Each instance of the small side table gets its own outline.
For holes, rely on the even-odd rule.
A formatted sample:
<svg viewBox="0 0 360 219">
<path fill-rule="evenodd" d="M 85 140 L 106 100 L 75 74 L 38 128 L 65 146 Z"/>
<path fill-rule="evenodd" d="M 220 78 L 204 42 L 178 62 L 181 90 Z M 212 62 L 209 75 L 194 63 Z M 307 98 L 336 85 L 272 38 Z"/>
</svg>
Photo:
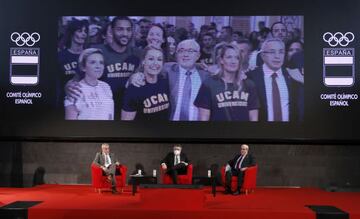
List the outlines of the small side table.
<svg viewBox="0 0 360 219">
<path fill-rule="evenodd" d="M 193 179 L 193 184 L 199 185 L 210 186 L 211 186 L 212 190 L 212 193 L 215 198 L 216 194 L 216 177 L 200 176 L 194 176 Z"/>
<path fill-rule="evenodd" d="M 132 195 L 136 195 L 135 194 L 137 191 L 137 186 L 141 184 L 157 184 L 157 177 L 152 176 L 136 175 L 130 175 L 130 184 L 132 184 Z"/>
</svg>

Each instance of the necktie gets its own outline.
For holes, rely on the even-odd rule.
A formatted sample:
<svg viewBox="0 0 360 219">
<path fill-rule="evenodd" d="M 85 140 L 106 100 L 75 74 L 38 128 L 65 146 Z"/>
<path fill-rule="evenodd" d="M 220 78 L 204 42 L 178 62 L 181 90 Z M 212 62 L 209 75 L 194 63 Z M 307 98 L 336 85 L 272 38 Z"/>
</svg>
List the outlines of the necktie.
<svg viewBox="0 0 360 219">
<path fill-rule="evenodd" d="M 108 166 L 110 162 L 109 161 L 108 155 L 105 155 L 105 166 L 107 167 Z"/>
<path fill-rule="evenodd" d="M 175 161 L 174 165 L 177 165 L 178 163 L 178 155 L 175 155 Z"/>
<path fill-rule="evenodd" d="M 191 95 L 191 72 L 189 71 L 185 73 L 186 77 L 183 89 L 182 101 L 181 102 L 180 121 L 188 121 L 189 119 L 189 110 Z"/>
<path fill-rule="evenodd" d="M 243 157 L 242 154 L 237 161 L 236 166 L 235 164 L 236 169 L 240 169 L 241 163 L 241 161 Z"/>
<path fill-rule="evenodd" d="M 276 81 L 277 75 L 277 73 L 274 73 L 271 75 L 272 79 L 272 95 L 273 105 L 274 121 L 282 121 L 282 112 L 281 107 L 280 94 L 278 85 Z"/>
</svg>

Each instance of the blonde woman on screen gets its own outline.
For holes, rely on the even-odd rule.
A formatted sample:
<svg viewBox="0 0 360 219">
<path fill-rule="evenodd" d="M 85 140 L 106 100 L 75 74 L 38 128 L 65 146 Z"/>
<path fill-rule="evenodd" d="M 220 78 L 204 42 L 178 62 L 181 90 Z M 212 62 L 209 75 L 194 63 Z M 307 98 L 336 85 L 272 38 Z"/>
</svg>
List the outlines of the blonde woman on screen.
<svg viewBox="0 0 360 219">
<path fill-rule="evenodd" d="M 100 49 L 90 48 L 84 50 L 80 55 L 78 64 L 80 69 L 84 74 L 83 78 L 79 81 L 80 87 L 78 92 L 79 96 L 77 99 L 67 96 L 65 98 L 64 104 L 65 108 L 65 120 L 114 120 L 114 104 L 112 92 L 110 86 L 106 83 L 98 79 L 103 75 L 104 69 L 104 59 L 102 51 Z"/>
<path fill-rule="evenodd" d="M 168 80 L 161 75 L 164 63 L 164 55 L 162 50 L 158 48 L 147 46 L 144 50 L 144 56 L 142 62 L 142 70 L 144 74 L 145 80 L 144 86 L 138 87 L 131 85 L 127 88 L 124 94 L 123 103 L 121 114 L 121 120 L 134 120 L 147 122 L 156 121 L 165 121 L 169 120 L 170 112 L 169 84 Z"/>
<path fill-rule="evenodd" d="M 244 79 L 241 69 L 242 59 L 238 47 L 232 44 L 225 43 L 221 47 L 217 59 L 221 70 L 219 74 L 214 75 L 203 82 L 194 103 L 199 109 L 200 121 L 258 121 L 258 114 L 259 102 L 254 83 L 248 79 Z"/>
</svg>

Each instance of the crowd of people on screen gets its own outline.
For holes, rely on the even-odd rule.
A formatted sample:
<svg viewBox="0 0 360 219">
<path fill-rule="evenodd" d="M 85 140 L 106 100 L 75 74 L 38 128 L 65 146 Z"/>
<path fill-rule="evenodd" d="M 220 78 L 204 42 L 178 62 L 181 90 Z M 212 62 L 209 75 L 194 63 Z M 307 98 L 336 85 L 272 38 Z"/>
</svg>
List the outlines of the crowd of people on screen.
<svg viewBox="0 0 360 219">
<path fill-rule="evenodd" d="M 215 23 L 205 24 L 197 30 L 192 22 L 186 27 L 179 27 L 169 24 L 157 24 L 145 19 L 135 20 L 125 16 L 119 16 L 112 19 L 84 20 L 73 19 L 60 29 L 58 51 L 59 72 L 57 91 L 57 105 L 65 108 L 65 120 L 123 120 L 152 121 L 277 121 L 284 122 L 293 121 L 298 122 L 303 120 L 304 52 L 301 30 L 295 27 L 291 33 L 283 22 L 275 22 L 269 29 L 264 22 L 259 22 L 259 31 L 254 31 L 248 34 L 233 30 L 232 26 L 223 26 L 219 31 Z"/>
</svg>

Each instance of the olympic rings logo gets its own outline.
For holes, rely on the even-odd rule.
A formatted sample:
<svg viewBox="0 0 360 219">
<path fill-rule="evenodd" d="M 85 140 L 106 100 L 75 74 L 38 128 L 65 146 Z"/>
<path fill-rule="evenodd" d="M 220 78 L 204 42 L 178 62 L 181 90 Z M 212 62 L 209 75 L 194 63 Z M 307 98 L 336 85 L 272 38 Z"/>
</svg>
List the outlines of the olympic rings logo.
<svg viewBox="0 0 360 219">
<path fill-rule="evenodd" d="M 355 37 L 353 33 L 352 32 L 348 32 L 344 34 L 340 32 L 336 32 L 335 34 L 329 33 L 331 32 L 325 32 L 323 36 L 323 40 L 328 43 L 331 47 L 335 47 L 335 46 L 339 45 L 343 47 L 348 46 L 349 43 L 353 41 Z"/>
<path fill-rule="evenodd" d="M 30 34 L 26 32 L 20 34 L 17 32 L 13 32 L 10 37 L 12 42 L 15 42 L 17 46 L 19 46 L 20 47 L 25 45 L 25 44 L 30 47 L 34 45 L 34 44 L 40 40 L 40 34 L 36 32 Z"/>
</svg>

